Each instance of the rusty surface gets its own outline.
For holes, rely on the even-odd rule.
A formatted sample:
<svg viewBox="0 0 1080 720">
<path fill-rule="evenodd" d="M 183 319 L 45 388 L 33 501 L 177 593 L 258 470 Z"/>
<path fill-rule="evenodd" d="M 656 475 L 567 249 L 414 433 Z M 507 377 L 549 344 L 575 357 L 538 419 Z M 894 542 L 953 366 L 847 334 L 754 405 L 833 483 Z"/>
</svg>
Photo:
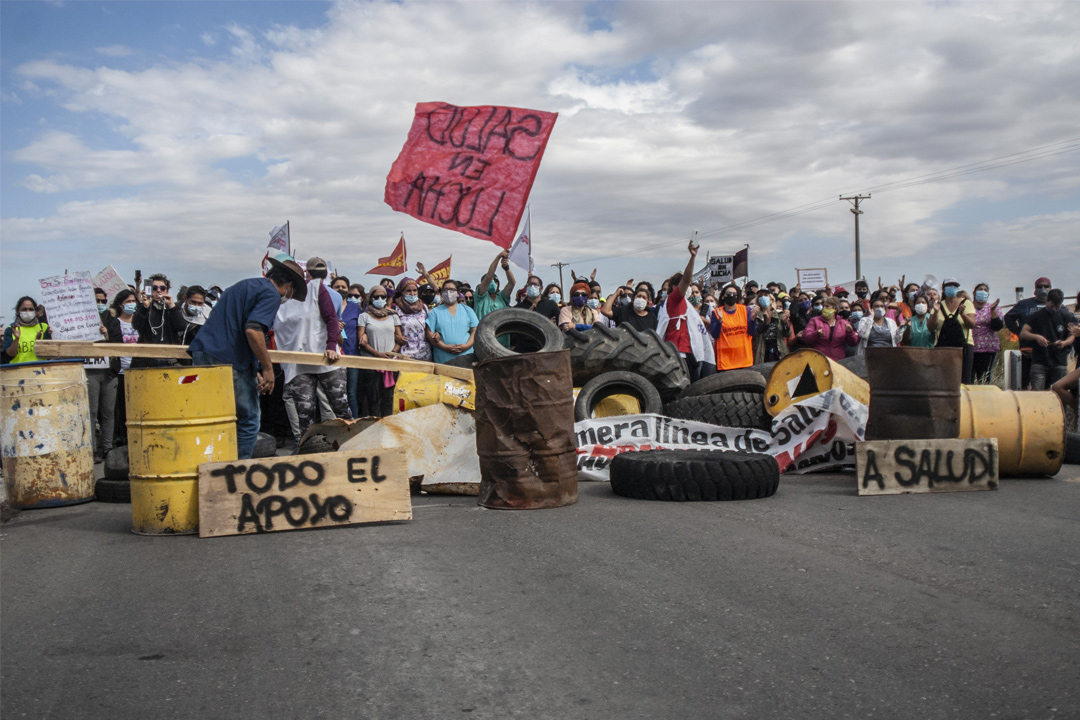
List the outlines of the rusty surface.
<svg viewBox="0 0 1080 720">
<path fill-rule="evenodd" d="M 4 366 L 2 373 L 2 465 L 8 505 L 18 509 L 44 508 L 82 503 L 93 499 L 94 482 L 91 431 L 85 373 L 81 363 L 34 363 Z"/>
<path fill-rule="evenodd" d="M 476 383 L 476 442 L 481 472 L 479 504 L 485 507 L 504 509 L 530 509 L 559 507 L 577 502 L 577 470 L 574 433 L 573 391 L 569 350 L 526 354 L 484 361 L 474 368 Z"/>
<path fill-rule="evenodd" d="M 960 425 L 960 393 L 963 351 L 959 348 L 884 347 L 866 349 L 866 362 L 869 374 L 870 392 L 869 415 L 866 430 L 866 440 L 957 438 Z"/>
</svg>

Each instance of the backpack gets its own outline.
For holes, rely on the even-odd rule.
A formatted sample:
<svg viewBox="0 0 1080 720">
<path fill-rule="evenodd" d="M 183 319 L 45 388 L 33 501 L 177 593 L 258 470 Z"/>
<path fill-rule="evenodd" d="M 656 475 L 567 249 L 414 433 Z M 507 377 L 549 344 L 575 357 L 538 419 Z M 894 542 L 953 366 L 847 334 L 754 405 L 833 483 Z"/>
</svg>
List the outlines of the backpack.
<svg viewBox="0 0 1080 720">
<path fill-rule="evenodd" d="M 967 345 L 966 337 L 960 316 L 963 308 L 966 301 L 962 300 L 953 314 L 949 315 L 943 304 L 941 308 L 941 312 L 945 319 L 940 328 L 938 338 L 936 343 L 936 347 L 956 347 L 963 348 Z"/>
</svg>

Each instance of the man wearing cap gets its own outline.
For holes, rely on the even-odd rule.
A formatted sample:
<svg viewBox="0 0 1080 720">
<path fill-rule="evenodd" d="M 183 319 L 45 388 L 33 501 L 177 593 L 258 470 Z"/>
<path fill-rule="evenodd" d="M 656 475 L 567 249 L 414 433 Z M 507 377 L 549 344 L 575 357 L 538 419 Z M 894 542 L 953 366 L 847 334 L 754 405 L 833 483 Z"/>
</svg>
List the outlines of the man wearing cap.
<svg viewBox="0 0 1080 720">
<path fill-rule="evenodd" d="M 241 280 L 228 288 L 222 295 L 200 331 L 189 347 L 195 366 L 230 365 L 233 370 L 233 381 L 237 418 L 237 438 L 238 460 L 251 458 L 260 425 L 259 393 L 268 394 L 273 391 L 275 379 L 266 344 L 266 334 L 274 325 L 278 309 L 289 299 L 306 300 L 307 292 L 304 276 L 298 264 L 284 252 L 268 259 L 271 266 L 265 277 Z"/>
<path fill-rule="evenodd" d="M 1045 307 L 1047 297 L 1052 285 L 1048 277 L 1040 277 L 1035 282 L 1035 291 L 1034 296 L 1018 301 L 1004 316 L 1005 325 L 1013 334 L 1020 336 L 1023 327 L 1028 317 Z M 1022 370 L 1021 389 L 1030 389 L 1031 383 L 1031 376 L 1032 354 L 1036 343 L 1031 340 L 1020 338 L 1021 362 Z"/>
<path fill-rule="evenodd" d="M 324 283 L 328 273 L 327 263 L 320 257 L 311 257 L 306 266 L 308 278 L 306 298 L 303 302 L 283 306 L 278 310 L 275 325 L 275 342 L 279 350 L 298 352 L 321 353 L 331 363 L 337 360 L 341 325 L 337 315 L 336 293 L 328 289 Z M 295 450 L 299 449 L 300 438 L 315 421 L 317 403 L 321 402 L 317 392 L 321 388 L 329 407 L 323 407 L 323 419 L 330 419 L 330 413 L 339 418 L 352 419 L 347 390 L 347 373 L 345 368 L 332 365 L 304 365 L 292 363 L 282 363 L 285 387 L 283 396 L 294 436 Z M 295 412 L 295 422 L 289 409 L 290 404 Z"/>
</svg>

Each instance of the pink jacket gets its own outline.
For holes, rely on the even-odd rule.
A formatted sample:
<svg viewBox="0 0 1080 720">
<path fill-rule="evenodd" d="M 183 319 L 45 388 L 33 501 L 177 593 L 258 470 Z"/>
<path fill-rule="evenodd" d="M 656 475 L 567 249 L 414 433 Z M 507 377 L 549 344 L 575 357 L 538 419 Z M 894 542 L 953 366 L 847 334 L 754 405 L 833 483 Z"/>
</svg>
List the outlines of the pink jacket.
<svg viewBox="0 0 1080 720">
<path fill-rule="evenodd" d="M 836 317 L 834 325 L 830 327 L 822 317 L 818 316 L 811 319 L 801 336 L 804 345 L 818 351 L 835 360 L 841 360 L 845 358 L 845 345 L 854 346 L 858 344 L 859 337 L 856 331 L 846 319 Z M 820 334 L 818 330 L 823 330 L 825 334 Z"/>
</svg>

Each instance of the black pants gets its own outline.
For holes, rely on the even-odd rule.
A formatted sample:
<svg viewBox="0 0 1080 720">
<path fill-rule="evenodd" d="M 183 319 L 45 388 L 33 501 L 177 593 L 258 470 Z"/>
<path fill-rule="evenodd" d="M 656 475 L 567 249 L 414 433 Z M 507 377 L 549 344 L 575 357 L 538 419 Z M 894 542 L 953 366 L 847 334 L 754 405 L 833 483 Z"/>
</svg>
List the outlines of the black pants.
<svg viewBox="0 0 1080 720">
<path fill-rule="evenodd" d="M 365 416 L 382 417 L 387 417 L 393 414 L 393 402 L 395 386 L 385 387 L 383 372 L 374 370 L 361 370 L 359 382 L 361 411 L 365 412 Z"/>
<path fill-rule="evenodd" d="M 994 370 L 998 353 L 996 352 L 975 352 L 973 356 L 972 369 L 972 376 L 975 382 L 982 384 L 991 384 L 993 379 Z"/>
</svg>

